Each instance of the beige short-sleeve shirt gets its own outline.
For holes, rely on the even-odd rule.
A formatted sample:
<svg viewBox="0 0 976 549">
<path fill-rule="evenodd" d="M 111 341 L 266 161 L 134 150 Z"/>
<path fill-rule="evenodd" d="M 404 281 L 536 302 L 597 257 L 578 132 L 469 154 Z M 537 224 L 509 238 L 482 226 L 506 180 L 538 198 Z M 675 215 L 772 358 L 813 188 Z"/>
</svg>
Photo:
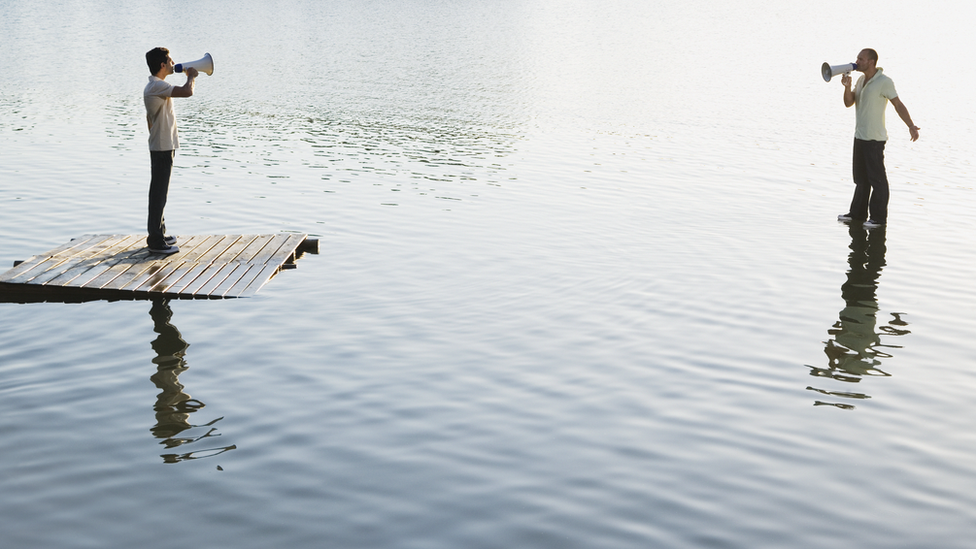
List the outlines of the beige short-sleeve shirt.
<svg viewBox="0 0 976 549">
<path fill-rule="evenodd" d="M 870 141 L 887 141 L 888 137 L 885 123 L 885 114 L 888 101 L 898 96 L 892 79 L 883 74 L 883 69 L 878 68 L 878 72 L 865 84 L 863 74 L 858 80 L 854 89 L 856 119 L 855 138 Z"/>
<path fill-rule="evenodd" d="M 173 86 L 153 74 L 144 90 L 144 100 L 150 127 L 149 132 L 149 150 L 154 151 L 161 151 L 174 150 L 179 147 L 175 113 L 173 106 L 172 95 Z"/>
</svg>

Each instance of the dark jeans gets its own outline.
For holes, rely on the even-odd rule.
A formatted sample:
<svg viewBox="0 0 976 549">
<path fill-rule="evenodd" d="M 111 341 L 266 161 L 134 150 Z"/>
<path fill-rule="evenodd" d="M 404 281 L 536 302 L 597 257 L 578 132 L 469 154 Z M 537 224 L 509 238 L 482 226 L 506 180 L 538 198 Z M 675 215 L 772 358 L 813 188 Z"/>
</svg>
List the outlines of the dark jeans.
<svg viewBox="0 0 976 549">
<path fill-rule="evenodd" d="M 870 210 L 870 219 L 882 223 L 886 222 L 889 197 L 889 187 L 884 164 L 884 150 L 886 142 L 882 141 L 868 141 L 855 139 L 853 150 L 853 176 L 856 187 L 849 211 L 853 219 L 863 220 L 867 218 Z"/>
<path fill-rule="evenodd" d="M 175 151 L 150 151 L 151 159 L 151 180 L 149 194 L 149 203 L 147 228 L 148 232 L 147 246 L 154 249 L 162 249 L 167 246 L 164 241 L 165 229 L 165 223 L 163 214 L 167 199 Z"/>
</svg>

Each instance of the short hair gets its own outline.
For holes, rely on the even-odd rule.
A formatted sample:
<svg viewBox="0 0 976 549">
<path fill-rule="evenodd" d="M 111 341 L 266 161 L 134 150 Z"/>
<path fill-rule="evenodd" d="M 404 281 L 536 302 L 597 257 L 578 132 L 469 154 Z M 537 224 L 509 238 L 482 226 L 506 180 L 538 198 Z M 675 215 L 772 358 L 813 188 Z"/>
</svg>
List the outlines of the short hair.
<svg viewBox="0 0 976 549">
<path fill-rule="evenodd" d="M 159 72 L 162 63 L 166 63 L 170 52 L 167 48 L 161 47 L 157 47 L 146 53 L 146 60 L 149 67 L 150 73 L 154 75 Z"/>
<path fill-rule="evenodd" d="M 878 60 L 878 53 L 873 49 L 869 48 L 865 48 L 863 51 L 867 53 L 868 58 L 874 61 L 875 61 L 876 64 Z"/>
</svg>

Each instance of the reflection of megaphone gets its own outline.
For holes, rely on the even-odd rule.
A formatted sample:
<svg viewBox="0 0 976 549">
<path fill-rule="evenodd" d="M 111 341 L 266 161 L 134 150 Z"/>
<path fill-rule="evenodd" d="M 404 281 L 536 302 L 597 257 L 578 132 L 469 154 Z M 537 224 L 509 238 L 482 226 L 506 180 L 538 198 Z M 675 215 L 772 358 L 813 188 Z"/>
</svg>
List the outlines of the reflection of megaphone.
<svg viewBox="0 0 976 549">
<path fill-rule="evenodd" d="M 852 71 L 857 69 L 857 63 L 851 63 L 840 65 L 830 66 L 826 61 L 822 66 L 822 75 L 825 82 L 829 82 L 832 78 L 832 77 L 842 73 L 849 73 Z"/>
<path fill-rule="evenodd" d="M 212 56 L 207 52 L 204 57 L 198 60 L 186 63 L 176 64 L 174 69 L 176 73 L 184 72 L 186 69 L 191 67 L 196 69 L 200 72 L 205 73 L 209 76 L 213 74 L 214 66 Z"/>
</svg>

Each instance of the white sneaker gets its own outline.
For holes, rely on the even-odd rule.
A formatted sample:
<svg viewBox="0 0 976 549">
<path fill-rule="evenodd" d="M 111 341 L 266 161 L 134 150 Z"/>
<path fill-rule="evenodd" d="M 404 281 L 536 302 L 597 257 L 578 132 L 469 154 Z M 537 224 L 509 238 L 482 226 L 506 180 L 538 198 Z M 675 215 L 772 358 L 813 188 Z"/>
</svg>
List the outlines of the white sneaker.
<svg viewBox="0 0 976 549">
<path fill-rule="evenodd" d="M 880 222 L 873 220 L 868 220 L 863 223 L 863 227 L 867 229 L 878 228 L 886 226 L 884 222 Z"/>
</svg>

